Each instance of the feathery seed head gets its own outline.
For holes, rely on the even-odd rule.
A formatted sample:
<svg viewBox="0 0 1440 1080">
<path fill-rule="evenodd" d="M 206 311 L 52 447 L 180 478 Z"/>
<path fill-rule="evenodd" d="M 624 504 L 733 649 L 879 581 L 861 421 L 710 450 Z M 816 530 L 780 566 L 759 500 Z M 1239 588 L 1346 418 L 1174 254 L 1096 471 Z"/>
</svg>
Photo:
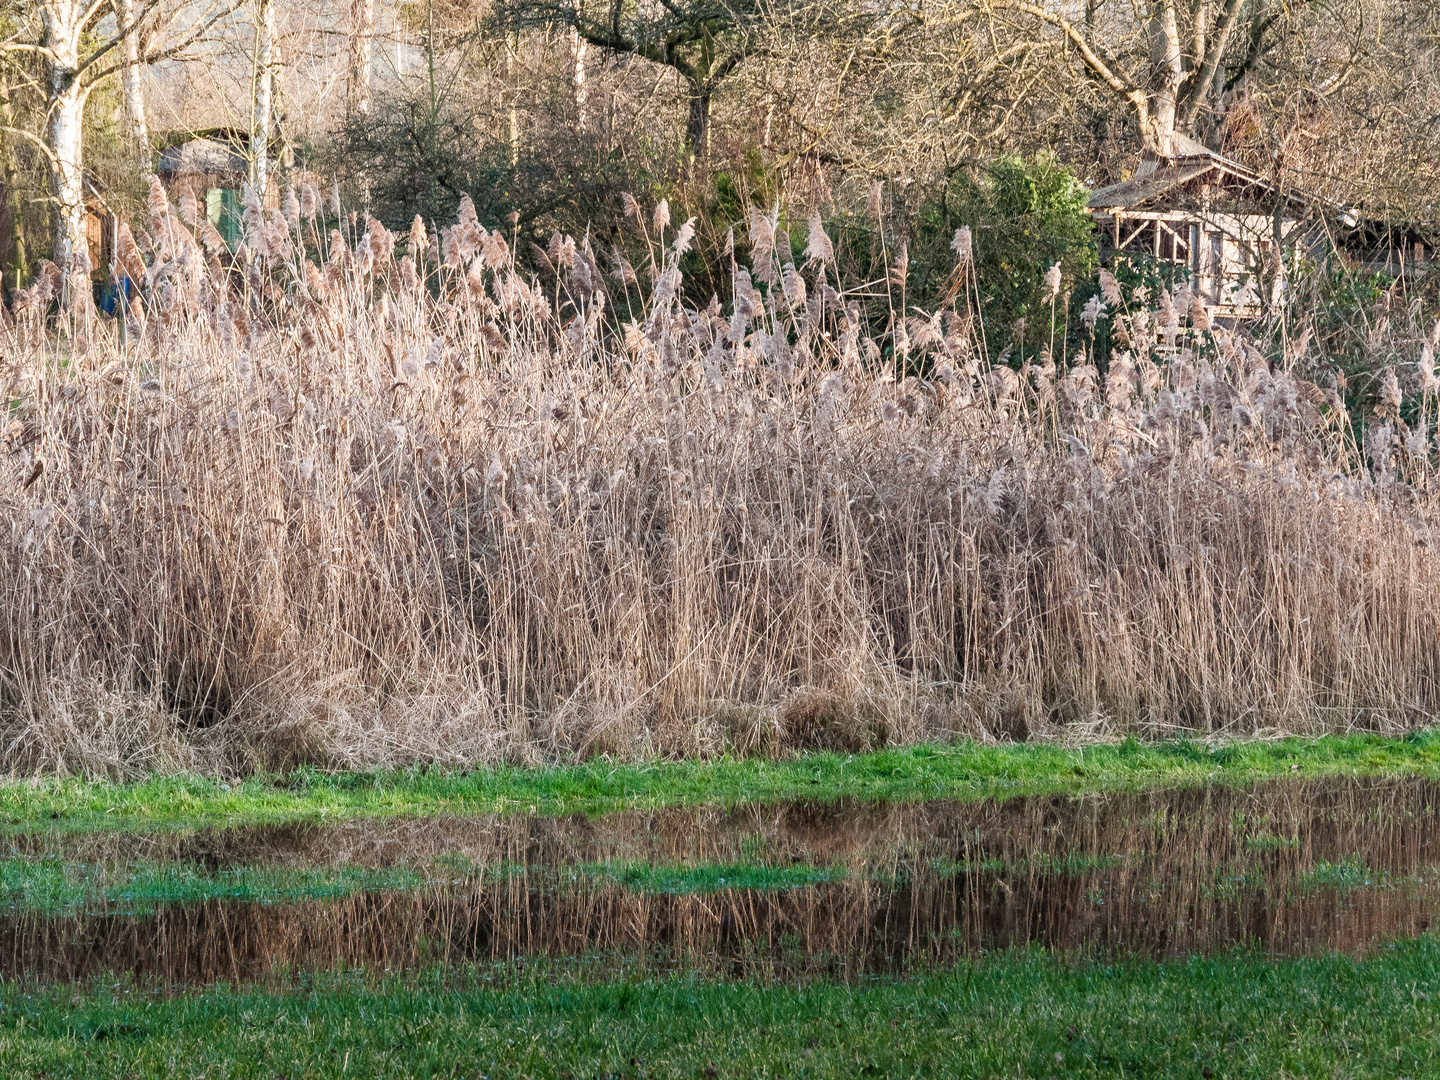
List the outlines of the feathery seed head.
<svg viewBox="0 0 1440 1080">
<path fill-rule="evenodd" d="M 457 223 L 462 226 L 478 226 L 478 218 L 473 201 L 467 192 L 461 196 L 457 211 Z"/>
<path fill-rule="evenodd" d="M 877 220 L 881 217 L 883 209 L 883 187 L 881 181 L 877 179 L 872 183 L 867 203 L 867 212 L 870 217 Z"/>
<path fill-rule="evenodd" d="M 1387 409 L 1390 416 L 1398 416 L 1402 405 L 1403 397 L 1395 370 L 1392 366 L 1382 374 L 1379 395 L 1380 403 Z"/>
<path fill-rule="evenodd" d="M 697 218 L 693 216 L 682 224 L 677 233 L 673 247 L 676 257 L 683 256 L 689 249 L 695 234 L 695 226 Z"/>
<path fill-rule="evenodd" d="M 1117 310 L 1123 306 L 1123 297 L 1120 286 L 1113 273 L 1103 267 L 1099 272 L 1099 283 L 1106 302 L 1112 309 Z"/>
<path fill-rule="evenodd" d="M 973 246 L 972 233 L 969 226 L 963 226 L 957 230 L 953 237 L 951 247 L 956 257 L 956 265 L 962 267 L 970 264 L 973 258 Z"/>
<path fill-rule="evenodd" d="M 148 200 L 148 208 L 152 232 L 160 234 L 168 218 L 169 206 L 164 187 L 158 176 L 151 176 Z"/>
<path fill-rule="evenodd" d="M 762 213 L 758 208 L 751 207 L 750 211 L 749 226 L 749 237 L 752 247 L 752 257 L 758 261 L 774 253 L 776 225 L 775 219 Z"/>
<path fill-rule="evenodd" d="M 1440 391 L 1440 379 L 1437 379 L 1435 370 L 1434 353 L 1431 343 L 1427 340 L 1422 345 L 1417 366 L 1421 386 L 1422 394 L 1430 395 Z"/>
<path fill-rule="evenodd" d="M 1213 325 L 1210 313 L 1210 308 L 1199 294 L 1195 294 L 1190 297 L 1190 304 L 1192 323 L 1197 332 L 1209 332 L 1213 330 Z"/>
<path fill-rule="evenodd" d="M 804 306 L 807 298 L 807 291 L 805 282 L 803 277 L 791 263 L 785 263 L 782 276 L 783 286 L 783 294 L 789 306 L 793 310 Z"/>
<path fill-rule="evenodd" d="M 179 213 L 182 221 L 192 227 L 198 225 L 200 216 L 198 204 L 193 191 L 187 184 L 181 189 L 178 200 Z"/>
<path fill-rule="evenodd" d="M 1046 272 L 1044 282 L 1046 289 L 1046 299 L 1052 301 L 1057 297 L 1061 287 L 1062 278 L 1060 264 L 1056 261 Z"/>
<path fill-rule="evenodd" d="M 833 263 L 835 258 L 833 246 L 830 239 L 825 231 L 822 220 L 818 214 L 814 214 L 809 217 L 807 246 L 804 254 L 807 261 L 817 261 L 823 263 Z"/>
</svg>

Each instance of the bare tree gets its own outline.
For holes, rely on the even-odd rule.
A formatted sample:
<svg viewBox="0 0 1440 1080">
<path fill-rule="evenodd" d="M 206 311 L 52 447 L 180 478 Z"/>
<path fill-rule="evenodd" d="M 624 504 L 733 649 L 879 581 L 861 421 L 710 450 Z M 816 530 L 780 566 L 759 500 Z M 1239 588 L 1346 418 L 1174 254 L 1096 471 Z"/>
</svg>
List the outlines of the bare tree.
<svg viewBox="0 0 1440 1080">
<path fill-rule="evenodd" d="M 252 107 L 251 150 L 253 181 L 256 191 L 263 201 L 268 182 L 269 161 L 268 156 L 272 111 L 275 21 L 274 0 L 257 0 L 256 25 L 256 45 L 254 63 L 254 91 Z"/>
<path fill-rule="evenodd" d="M 235 8 L 224 0 L 198 0 L 193 4 L 183 3 L 171 12 L 189 28 L 173 42 L 136 50 L 133 61 L 122 46 L 134 35 L 142 21 L 160 9 L 163 0 L 149 0 L 132 7 L 131 18 L 106 31 L 99 24 L 111 10 L 111 0 L 41 0 L 37 24 L 0 43 L 0 51 L 30 53 L 39 59 L 44 75 L 46 99 L 43 132 L 15 131 L 41 146 L 50 170 L 51 189 L 56 208 L 52 228 L 53 252 L 56 262 L 67 266 L 84 248 L 83 112 L 90 91 L 110 76 L 130 68 L 181 55 Z"/>
<path fill-rule="evenodd" d="M 574 29 L 577 40 L 614 54 L 634 55 L 674 71 L 686 85 L 688 108 L 685 141 L 693 157 L 703 156 L 708 146 L 713 99 L 719 87 L 743 62 L 761 51 L 763 13 L 758 0 L 725 3 L 720 0 L 666 0 L 655 9 L 612 0 L 608 7 L 594 7 L 553 0 L 513 0 L 498 14 L 513 27 L 534 27 L 556 22 Z"/>
<path fill-rule="evenodd" d="M 347 111 L 353 115 L 363 115 L 369 113 L 374 31 L 374 0 L 352 0 L 350 11 L 349 46 L 349 60 L 347 74 Z"/>
<path fill-rule="evenodd" d="M 147 148 L 148 135 L 142 83 L 143 67 L 140 58 L 140 26 L 135 14 L 135 0 L 114 0 L 113 7 L 117 25 L 128 30 L 124 35 L 122 47 L 124 64 L 121 74 L 123 109 L 126 133 L 138 147 Z"/>
<path fill-rule="evenodd" d="M 1274 45 L 1269 32 L 1285 11 L 1262 0 L 1144 0 L 1132 10 L 1113 12 L 1103 6 L 1103 0 L 1087 1 L 1083 25 L 1078 25 L 1065 15 L 1063 4 L 1028 0 L 987 0 L 989 10 L 1014 12 L 1059 30 L 1093 78 L 1124 102 L 1136 120 L 1145 146 L 1158 154 L 1170 155 L 1177 135 L 1192 136 L 1205 109 L 1217 109 L 1224 91 L 1248 74 Z M 1143 52 L 1131 37 L 1143 38 Z M 1139 27 L 1130 22 L 1138 15 Z"/>
</svg>

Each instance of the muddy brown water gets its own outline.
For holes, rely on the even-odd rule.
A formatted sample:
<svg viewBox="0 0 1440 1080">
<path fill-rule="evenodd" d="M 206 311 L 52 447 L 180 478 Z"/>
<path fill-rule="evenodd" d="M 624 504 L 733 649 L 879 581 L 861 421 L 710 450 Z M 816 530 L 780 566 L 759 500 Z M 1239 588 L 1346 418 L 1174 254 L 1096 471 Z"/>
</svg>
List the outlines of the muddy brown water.
<svg viewBox="0 0 1440 1080">
<path fill-rule="evenodd" d="M 1326 952 L 1362 953 L 1383 941 L 1427 932 L 1440 904 L 1439 787 L 1424 780 L 1297 781 L 1266 786 L 913 804 L 801 803 L 620 813 L 596 818 L 446 817 L 89 836 L 34 835 L 11 838 L 12 856 L 105 866 L 112 877 L 139 863 L 226 870 L 240 867 L 418 869 L 424 884 L 329 899 L 262 903 L 222 900 L 162 904 L 148 914 L 132 914 L 95 905 L 64 916 L 15 909 L 0 918 L 0 978 L 57 981 L 124 973 L 173 985 L 272 980 L 314 970 L 378 970 L 551 958 L 733 975 L 854 977 L 948 964 L 983 950 L 1033 944 L 1085 954 L 1203 955 L 1242 945 L 1278 955 Z M 650 891 L 595 868 L 603 865 L 829 867 L 839 879 L 782 888 L 713 888 L 703 892 Z"/>
</svg>

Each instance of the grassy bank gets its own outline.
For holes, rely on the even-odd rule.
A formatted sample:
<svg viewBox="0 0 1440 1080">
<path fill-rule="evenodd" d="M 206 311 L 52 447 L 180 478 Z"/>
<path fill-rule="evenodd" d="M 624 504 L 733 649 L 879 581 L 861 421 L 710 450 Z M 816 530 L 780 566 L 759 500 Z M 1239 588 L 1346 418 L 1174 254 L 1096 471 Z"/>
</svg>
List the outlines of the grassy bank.
<svg viewBox="0 0 1440 1080">
<path fill-rule="evenodd" d="M 506 767 L 466 772 L 427 770 L 324 773 L 306 770 L 231 784 L 200 778 L 160 777 L 133 783 L 48 779 L 0 784 L 0 823 L 23 828 L 53 824 L 83 828 L 127 827 L 147 823 L 188 823 L 444 813 L 595 813 L 634 808 L 850 797 L 870 800 L 971 799 L 1031 794 L 1126 790 L 1211 783 L 1242 784 L 1289 776 L 1365 776 L 1407 774 L 1440 777 L 1440 733 L 1425 732 L 1398 739 L 1367 735 L 1206 744 L 1181 740 L 1142 745 L 1135 741 L 1077 749 L 1040 744 L 922 746 L 856 755 L 817 753 L 776 761 L 760 759 L 618 765 L 603 762 L 533 769 Z"/>
<path fill-rule="evenodd" d="M 115 1077 L 511 1077 L 917 1077 L 942 1075 L 1026 1077 L 1159 1076 L 1172 1077 L 1425 1076 L 1440 1070 L 1440 944 L 1429 937 L 1393 947 L 1366 961 L 1328 958 L 1272 962 L 1246 955 L 1164 964 L 1133 962 L 1067 965 L 1038 952 L 988 958 L 941 975 L 864 985 L 758 986 L 687 979 L 588 985 L 556 972 L 489 972 L 443 982 L 438 975 L 377 985 L 326 979 L 303 991 L 282 994 L 224 989 L 164 1000 L 121 986 L 99 986 L 77 999 L 70 988 L 0 993 L 0 1069 L 7 1075 Z"/>
</svg>

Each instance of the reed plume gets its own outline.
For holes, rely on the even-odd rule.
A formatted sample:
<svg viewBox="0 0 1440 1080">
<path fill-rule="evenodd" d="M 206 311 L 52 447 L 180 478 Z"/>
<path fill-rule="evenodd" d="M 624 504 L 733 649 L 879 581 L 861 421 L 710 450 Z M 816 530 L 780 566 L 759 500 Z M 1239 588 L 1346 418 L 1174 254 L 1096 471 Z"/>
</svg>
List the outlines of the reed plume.
<svg viewBox="0 0 1440 1080">
<path fill-rule="evenodd" d="M 751 267 L 735 266 L 733 306 L 689 306 L 679 265 L 690 223 L 655 254 L 654 276 L 623 274 L 634 309 L 613 298 L 587 241 L 559 236 L 550 277 L 536 282 L 469 204 L 441 233 L 444 261 L 419 257 L 431 239 L 420 222 L 398 267 L 389 230 L 368 221 L 352 250 L 337 230 L 321 250 L 252 197 L 246 216 L 256 258 L 230 266 L 201 260 L 186 232 L 149 264 L 122 227 L 120 264 L 143 287 L 128 351 L 101 332 L 52 348 L 34 315 L 6 329 L 10 466 L 0 478 L 7 531 L 0 551 L 0 726 L 5 767 L 124 775 L 142 770 L 557 760 L 783 752 L 817 745 L 854 750 L 920 740 L 1406 729 L 1440 707 L 1440 559 L 1434 550 L 1430 417 L 1401 431 L 1386 417 L 1357 448 L 1337 392 L 1316 386 L 1317 370 L 1211 318 L 1188 292 L 1119 295 L 1131 346 L 1103 375 L 1083 354 L 1011 367 L 987 359 L 972 299 L 869 331 L 856 295 L 842 291 L 825 228 L 809 228 L 806 266 L 794 267 L 776 215 L 751 214 Z M 885 360 L 892 332 L 911 366 Z M 964 229 L 954 245 L 961 266 L 974 254 Z M 633 227 L 669 227 L 637 207 Z M 318 209 L 306 184 L 299 214 Z"/>
</svg>

